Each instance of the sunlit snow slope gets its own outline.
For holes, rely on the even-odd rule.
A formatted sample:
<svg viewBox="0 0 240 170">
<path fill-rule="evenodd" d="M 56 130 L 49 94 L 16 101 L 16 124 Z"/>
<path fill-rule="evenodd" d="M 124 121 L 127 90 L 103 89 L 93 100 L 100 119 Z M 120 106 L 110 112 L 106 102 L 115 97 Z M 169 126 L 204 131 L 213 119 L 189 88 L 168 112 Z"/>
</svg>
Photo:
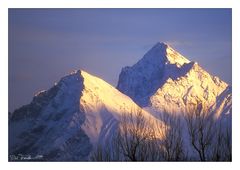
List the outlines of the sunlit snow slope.
<svg viewBox="0 0 240 170">
<path fill-rule="evenodd" d="M 123 94 L 109 84 L 102 80 L 83 71 L 76 71 L 63 78 L 50 89 L 47 91 L 42 91 L 35 96 L 30 104 L 22 107 L 14 112 L 11 116 L 9 122 L 9 152 L 10 156 L 21 154 L 24 155 L 30 155 L 34 157 L 38 155 L 43 155 L 43 160 L 52 161 L 57 161 L 61 160 L 66 161 L 78 161 L 87 160 L 90 153 L 94 147 L 99 142 L 103 142 L 109 138 L 115 133 L 118 125 L 119 119 L 122 114 L 129 114 L 132 110 L 141 109 L 129 97 Z M 151 115 L 145 111 L 141 113 L 148 118 L 155 119 Z"/>
</svg>

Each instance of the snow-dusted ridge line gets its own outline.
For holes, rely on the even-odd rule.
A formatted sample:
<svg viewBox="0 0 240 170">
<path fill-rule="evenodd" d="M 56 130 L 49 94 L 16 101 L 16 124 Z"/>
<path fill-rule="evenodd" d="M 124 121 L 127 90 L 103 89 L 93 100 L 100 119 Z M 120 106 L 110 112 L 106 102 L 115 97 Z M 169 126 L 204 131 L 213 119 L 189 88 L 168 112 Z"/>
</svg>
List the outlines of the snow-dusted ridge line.
<svg viewBox="0 0 240 170">
<path fill-rule="evenodd" d="M 35 156 L 38 154 L 42 155 L 47 161 L 55 160 L 87 160 L 90 153 L 97 144 L 99 142 L 103 142 L 111 138 L 117 131 L 119 120 L 123 114 L 130 114 L 136 110 L 142 110 L 142 114 L 146 119 L 150 119 L 155 122 L 161 122 L 149 113 L 141 109 L 138 105 L 134 103 L 132 99 L 125 95 L 103 80 L 84 71 L 80 70 L 76 70 L 63 78 L 51 88 L 49 90 L 42 92 L 35 96 L 30 104 L 22 107 L 14 112 L 10 119 L 9 129 L 10 139 L 9 151 L 11 155 L 24 154 Z"/>
</svg>

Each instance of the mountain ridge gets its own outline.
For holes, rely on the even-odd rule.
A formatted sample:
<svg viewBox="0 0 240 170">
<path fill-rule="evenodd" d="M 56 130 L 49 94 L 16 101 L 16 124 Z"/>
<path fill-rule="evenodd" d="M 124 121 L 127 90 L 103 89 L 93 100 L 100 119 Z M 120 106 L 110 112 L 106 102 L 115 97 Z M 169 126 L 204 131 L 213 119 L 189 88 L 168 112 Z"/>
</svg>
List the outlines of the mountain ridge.
<svg viewBox="0 0 240 170">
<path fill-rule="evenodd" d="M 99 143 L 103 143 L 114 135 L 117 131 L 119 122 L 123 114 L 131 114 L 135 110 L 141 110 L 142 115 L 147 119 L 151 119 L 155 122 L 161 122 L 149 113 L 143 110 L 128 97 L 106 82 L 101 79 L 91 75 L 85 71 L 77 70 L 64 77 L 50 89 L 46 91 L 43 91 L 34 96 L 33 101 L 28 105 L 22 107 L 14 112 L 10 119 L 9 130 L 9 151 L 10 155 L 16 155 L 21 154 L 26 155 L 37 156 L 37 154 L 43 155 L 44 159 L 51 161 L 55 160 L 59 161 L 63 160 L 67 161 L 82 160 L 87 160 L 94 147 Z"/>
<path fill-rule="evenodd" d="M 190 61 L 165 43 L 157 43 L 135 64 L 131 67 L 124 67 L 119 76 L 119 81 L 116 88 L 102 79 L 92 75 L 83 70 L 76 70 L 63 77 L 48 90 L 39 91 L 33 98 L 31 103 L 15 110 L 13 114 L 9 115 L 9 146 L 10 162 L 12 156 L 20 154 L 33 156 L 42 155 L 46 161 L 84 161 L 88 160 L 91 153 L 99 143 L 106 143 L 106 140 L 110 140 L 117 131 L 121 117 L 125 114 L 129 115 L 139 109 L 143 117 L 153 122 L 162 123 L 159 113 L 183 113 L 192 107 L 201 104 L 210 112 L 214 114 L 215 118 L 220 121 L 231 122 L 232 100 L 231 87 L 219 78 L 210 74 L 206 71 L 196 62 Z M 185 116 L 180 114 L 177 116 Z"/>
</svg>

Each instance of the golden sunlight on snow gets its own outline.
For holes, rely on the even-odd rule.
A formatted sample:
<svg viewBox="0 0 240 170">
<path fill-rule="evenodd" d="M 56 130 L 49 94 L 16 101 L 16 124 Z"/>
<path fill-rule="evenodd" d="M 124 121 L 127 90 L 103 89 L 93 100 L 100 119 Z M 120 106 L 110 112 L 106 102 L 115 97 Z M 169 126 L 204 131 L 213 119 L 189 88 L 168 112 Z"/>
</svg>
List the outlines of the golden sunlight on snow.
<svg viewBox="0 0 240 170">
<path fill-rule="evenodd" d="M 105 120 L 107 116 L 105 115 L 103 118 L 102 114 L 111 113 L 117 121 L 124 115 L 122 114 L 135 114 L 135 110 L 140 110 L 145 118 L 155 123 L 158 127 L 161 122 L 149 113 L 143 110 L 138 106 L 127 96 L 120 92 L 115 88 L 106 82 L 99 78 L 91 75 L 84 71 L 81 71 L 81 75 L 83 76 L 84 82 L 84 88 L 80 103 L 81 106 L 84 110 L 86 114 L 86 120 L 82 127 L 88 135 L 93 143 L 97 142 L 98 137 L 100 133 Z M 112 126 L 110 124 L 104 126 Z M 161 137 L 158 135 L 159 139 Z"/>
<path fill-rule="evenodd" d="M 206 103 L 205 107 L 210 108 L 216 101 L 216 96 L 220 95 L 224 91 L 228 85 L 217 77 L 216 76 L 212 76 L 202 69 L 199 65 L 195 63 L 191 69 L 187 74 L 187 75 L 176 80 L 172 80 L 170 77 L 167 81 L 162 87 L 158 89 L 156 93 L 152 96 L 150 100 L 154 108 L 159 111 L 163 111 L 164 110 L 168 112 L 184 112 L 190 104 L 195 106 L 199 103 Z M 169 105 L 172 106 L 173 107 L 169 107 Z"/>
</svg>

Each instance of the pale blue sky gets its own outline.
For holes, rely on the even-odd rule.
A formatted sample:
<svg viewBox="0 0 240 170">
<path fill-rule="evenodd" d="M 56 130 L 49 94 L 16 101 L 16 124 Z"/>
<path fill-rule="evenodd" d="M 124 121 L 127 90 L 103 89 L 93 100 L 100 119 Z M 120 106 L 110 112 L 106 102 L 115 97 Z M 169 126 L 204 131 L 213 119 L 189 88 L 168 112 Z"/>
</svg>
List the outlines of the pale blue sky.
<svg viewBox="0 0 240 170">
<path fill-rule="evenodd" d="M 168 43 L 182 54 L 192 61 L 196 61 L 211 74 L 216 75 L 228 83 L 232 82 L 231 72 L 232 24 L 232 13 L 231 9 L 9 9 L 9 109 L 12 111 L 21 105 L 29 103 L 36 92 L 44 89 L 48 89 L 63 76 L 76 69 L 83 69 L 92 74 L 96 75 L 115 86 L 122 67 L 126 66 L 130 66 L 137 62 L 156 42 L 164 42 Z"/>
</svg>

